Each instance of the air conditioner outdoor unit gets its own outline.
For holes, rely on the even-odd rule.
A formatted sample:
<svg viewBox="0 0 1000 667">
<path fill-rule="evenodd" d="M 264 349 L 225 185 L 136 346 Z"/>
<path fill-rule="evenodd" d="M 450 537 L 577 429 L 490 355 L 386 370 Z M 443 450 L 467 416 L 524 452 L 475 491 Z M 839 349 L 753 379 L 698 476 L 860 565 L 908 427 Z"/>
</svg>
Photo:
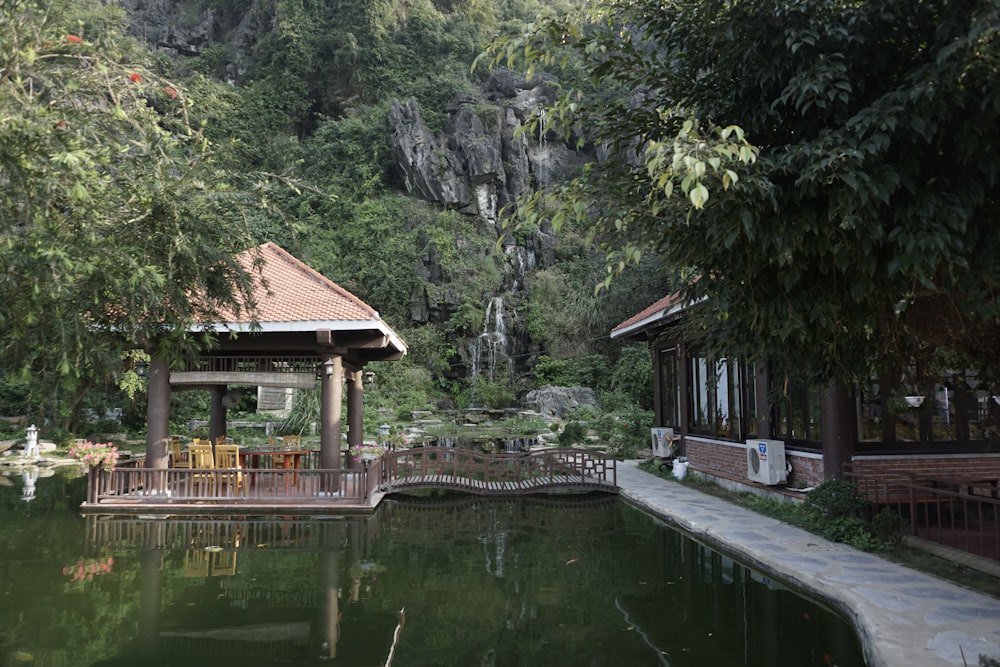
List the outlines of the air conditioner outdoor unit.
<svg viewBox="0 0 1000 667">
<path fill-rule="evenodd" d="M 746 445 L 747 459 L 747 475 L 750 480 L 767 485 L 773 485 L 787 482 L 787 473 L 784 442 L 775 440 L 756 439 L 747 441 Z"/>
<path fill-rule="evenodd" d="M 652 427 L 651 432 L 652 448 L 653 456 L 657 458 L 671 458 L 671 450 L 674 441 L 673 428 L 667 427 Z"/>
</svg>

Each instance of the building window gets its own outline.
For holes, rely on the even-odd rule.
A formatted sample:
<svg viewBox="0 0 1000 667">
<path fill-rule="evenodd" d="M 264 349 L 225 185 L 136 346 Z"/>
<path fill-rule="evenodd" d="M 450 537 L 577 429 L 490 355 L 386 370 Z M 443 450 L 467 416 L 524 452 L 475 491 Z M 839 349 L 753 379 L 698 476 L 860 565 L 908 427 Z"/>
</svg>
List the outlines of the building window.
<svg viewBox="0 0 1000 667">
<path fill-rule="evenodd" d="M 712 413 L 712 396 L 714 392 L 714 374 L 709 371 L 712 367 L 707 357 L 693 355 L 690 360 L 691 388 L 692 399 L 691 404 L 690 426 L 692 430 L 699 431 L 707 434 L 711 433 Z"/>
<path fill-rule="evenodd" d="M 775 435 L 788 441 L 816 443 L 821 441 L 822 436 L 820 415 L 821 405 L 821 394 L 818 388 L 808 386 L 803 382 L 776 374 L 775 381 L 782 383 L 773 390 L 774 402 L 773 400 Z"/>
<path fill-rule="evenodd" d="M 742 373 L 741 380 L 741 395 L 745 396 L 746 418 L 746 437 L 754 437 L 760 435 L 759 431 L 756 399 L 757 395 L 756 386 L 756 368 L 754 364 L 747 364 L 741 368 Z"/>
<path fill-rule="evenodd" d="M 1000 413 L 1000 400 L 980 385 L 975 371 L 947 371 L 939 375 L 932 384 L 902 386 L 894 388 L 886 400 L 888 416 L 892 419 L 892 428 L 887 430 L 886 439 L 902 442 L 964 443 L 998 439 L 998 417 Z"/>
<path fill-rule="evenodd" d="M 748 419 L 748 415 L 755 415 L 755 409 L 751 412 L 754 397 L 752 375 L 748 375 L 748 367 L 730 359 L 714 359 L 694 353 L 689 359 L 688 367 L 691 383 L 690 428 L 693 432 L 731 440 L 744 440 L 752 428 L 756 429 L 755 416 Z"/>
<path fill-rule="evenodd" d="M 873 380 L 858 387 L 857 407 L 858 433 L 859 442 L 868 442 L 884 440 L 884 423 L 886 410 L 883 399 L 881 385 L 878 381 Z"/>
<path fill-rule="evenodd" d="M 669 349 L 661 349 L 658 354 L 658 364 L 660 373 L 661 389 L 661 403 L 660 407 L 662 426 L 674 428 L 678 433 L 681 427 L 680 418 L 680 378 L 678 372 L 677 348 Z"/>
</svg>

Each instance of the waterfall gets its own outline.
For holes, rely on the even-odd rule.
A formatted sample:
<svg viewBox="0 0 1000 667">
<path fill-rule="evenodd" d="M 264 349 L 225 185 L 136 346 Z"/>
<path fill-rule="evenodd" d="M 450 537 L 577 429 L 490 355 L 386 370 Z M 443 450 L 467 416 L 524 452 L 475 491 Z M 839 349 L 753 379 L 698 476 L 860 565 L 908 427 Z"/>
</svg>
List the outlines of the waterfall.
<svg viewBox="0 0 1000 667">
<path fill-rule="evenodd" d="M 471 373 L 473 381 L 477 380 L 482 373 L 484 379 L 492 382 L 497 380 L 497 373 L 498 361 L 507 360 L 507 375 L 505 379 L 509 379 L 512 372 L 512 361 L 510 357 L 503 297 L 495 296 L 487 303 L 482 332 L 472 341 L 471 350 Z"/>
<path fill-rule="evenodd" d="M 545 107 L 539 109 L 539 134 L 538 138 L 539 148 L 537 165 L 538 169 L 538 182 L 539 186 L 546 186 L 548 182 L 547 174 L 545 172 L 545 163 L 547 159 L 547 148 L 546 127 L 547 115 Z"/>
</svg>

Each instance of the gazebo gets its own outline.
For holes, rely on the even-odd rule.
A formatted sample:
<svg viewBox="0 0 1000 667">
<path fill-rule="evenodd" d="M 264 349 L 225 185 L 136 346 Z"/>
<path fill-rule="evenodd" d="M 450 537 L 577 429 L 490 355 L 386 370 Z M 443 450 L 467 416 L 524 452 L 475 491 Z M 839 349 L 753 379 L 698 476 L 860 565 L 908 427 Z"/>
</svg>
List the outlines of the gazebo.
<svg viewBox="0 0 1000 667">
<path fill-rule="evenodd" d="M 195 359 L 188 359 L 184 368 L 172 369 L 153 350 L 148 370 L 147 451 L 145 468 L 168 468 L 170 398 L 172 391 L 198 389 L 211 391 L 209 433 L 211 440 L 226 433 L 227 391 L 230 385 L 311 389 L 319 382 L 321 390 L 320 432 L 320 467 L 329 469 L 340 468 L 342 400 L 345 382 L 347 389 L 348 446 L 361 445 L 363 432 L 363 381 L 365 364 L 374 361 L 402 359 L 408 349 L 405 343 L 380 317 L 376 310 L 275 244 L 269 242 L 241 254 L 240 261 L 255 277 L 255 319 L 241 317 L 208 325 L 207 330 L 217 334 L 217 345 Z"/>
</svg>

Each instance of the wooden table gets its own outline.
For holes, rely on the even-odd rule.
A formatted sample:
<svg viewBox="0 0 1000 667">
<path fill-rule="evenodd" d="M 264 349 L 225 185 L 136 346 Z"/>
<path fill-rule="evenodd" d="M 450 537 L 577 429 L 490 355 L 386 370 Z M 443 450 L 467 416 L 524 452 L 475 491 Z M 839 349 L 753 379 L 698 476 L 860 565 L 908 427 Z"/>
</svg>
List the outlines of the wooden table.
<svg viewBox="0 0 1000 667">
<path fill-rule="evenodd" d="M 263 449 L 246 450 L 240 449 L 239 454 L 240 462 L 243 467 L 249 469 L 260 469 L 262 460 L 269 456 L 272 460 L 276 457 L 281 457 L 281 464 L 280 469 L 296 471 L 301 469 L 303 457 L 310 454 L 311 450 L 302 449 L 294 450 L 286 450 L 278 448 L 261 448 Z M 293 472 L 291 478 L 291 485 L 297 485 L 297 473 Z"/>
</svg>

